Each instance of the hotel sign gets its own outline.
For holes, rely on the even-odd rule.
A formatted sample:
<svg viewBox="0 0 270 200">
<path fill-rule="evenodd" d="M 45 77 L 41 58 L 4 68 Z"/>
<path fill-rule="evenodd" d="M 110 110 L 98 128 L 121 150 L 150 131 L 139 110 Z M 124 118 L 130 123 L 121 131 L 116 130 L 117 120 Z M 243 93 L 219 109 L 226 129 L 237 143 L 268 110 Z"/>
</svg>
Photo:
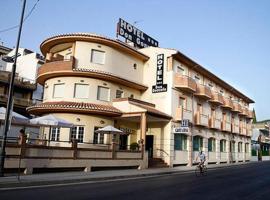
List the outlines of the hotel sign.
<svg viewBox="0 0 270 200">
<path fill-rule="evenodd" d="M 164 70 L 164 54 L 160 54 L 158 55 L 157 56 L 157 66 L 156 81 L 156 85 L 152 86 L 152 93 L 156 93 L 165 92 L 167 91 L 167 84 L 163 84 L 163 80 L 164 74 L 163 76 Z"/>
<path fill-rule="evenodd" d="M 146 34 L 137 28 L 120 18 L 119 17 L 119 21 L 117 25 L 117 34 L 134 43 L 135 46 L 142 48 L 150 46 L 158 47 L 158 41 L 157 41 Z"/>
<path fill-rule="evenodd" d="M 188 134 L 190 132 L 189 125 L 189 120 L 183 119 L 181 122 L 181 126 L 176 128 L 174 128 L 174 133 L 183 134 Z"/>
</svg>

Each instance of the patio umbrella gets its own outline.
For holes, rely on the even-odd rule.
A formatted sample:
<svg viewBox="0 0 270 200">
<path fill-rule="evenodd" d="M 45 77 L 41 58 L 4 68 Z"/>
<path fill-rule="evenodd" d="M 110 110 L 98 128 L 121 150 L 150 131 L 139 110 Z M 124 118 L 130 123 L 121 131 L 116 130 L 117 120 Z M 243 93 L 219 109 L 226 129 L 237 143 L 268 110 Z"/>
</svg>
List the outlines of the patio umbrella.
<svg viewBox="0 0 270 200">
<path fill-rule="evenodd" d="M 117 129 L 114 127 L 110 125 L 107 126 L 103 128 L 101 128 L 95 131 L 96 133 L 111 134 L 124 134 L 124 132 L 118 129 Z"/>
<path fill-rule="evenodd" d="M 49 142 L 50 144 L 51 134 L 51 127 L 57 127 L 72 128 L 74 126 L 73 123 L 71 123 L 65 120 L 54 116 L 50 114 L 40 117 L 34 118 L 30 120 L 30 124 L 38 125 L 42 126 L 46 126 L 49 127 Z"/>
<path fill-rule="evenodd" d="M 30 122 L 32 124 L 45 126 L 56 127 L 62 127 L 69 128 L 73 127 L 73 123 L 71 123 L 65 120 L 54 116 L 50 114 L 51 115 L 46 115 L 44 116 L 31 119 Z"/>
<path fill-rule="evenodd" d="M 26 117 L 13 111 L 11 113 L 11 122 L 16 123 L 21 123 L 25 124 L 29 123 L 29 119 Z M 0 121 L 1 121 L 5 120 L 6 108 L 4 107 L 0 107 Z"/>
</svg>

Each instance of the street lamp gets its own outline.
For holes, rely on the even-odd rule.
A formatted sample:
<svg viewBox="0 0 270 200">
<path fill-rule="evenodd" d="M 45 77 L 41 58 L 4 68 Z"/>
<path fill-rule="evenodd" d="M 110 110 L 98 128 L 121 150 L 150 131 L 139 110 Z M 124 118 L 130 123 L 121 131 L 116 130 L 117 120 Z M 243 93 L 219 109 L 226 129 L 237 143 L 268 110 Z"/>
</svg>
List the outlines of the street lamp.
<svg viewBox="0 0 270 200">
<path fill-rule="evenodd" d="M 23 5 L 22 9 L 20 22 L 18 36 L 17 35 L 17 40 L 15 54 L 14 61 L 12 69 L 11 78 L 10 76 L 9 90 L 7 106 L 5 116 L 4 132 L 3 133 L 2 144 L 0 150 L 0 177 L 4 176 L 4 170 L 5 154 L 6 139 L 7 135 L 10 125 L 10 117 L 13 101 L 13 97 L 14 81 L 16 70 L 16 66 L 18 54 L 19 45 L 20 41 L 21 34 L 23 22 L 26 0 L 23 0 Z M 12 61 L 12 59 L 8 60 L 11 61 Z"/>
</svg>

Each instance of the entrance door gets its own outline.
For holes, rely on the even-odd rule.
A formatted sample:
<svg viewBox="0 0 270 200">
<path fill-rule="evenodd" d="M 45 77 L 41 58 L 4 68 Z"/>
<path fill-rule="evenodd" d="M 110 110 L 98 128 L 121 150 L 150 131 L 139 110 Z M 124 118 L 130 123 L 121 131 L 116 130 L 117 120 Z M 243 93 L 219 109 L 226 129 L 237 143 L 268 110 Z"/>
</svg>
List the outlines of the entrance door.
<svg viewBox="0 0 270 200">
<path fill-rule="evenodd" d="M 146 135 L 146 147 L 145 148 L 147 152 L 148 150 L 148 154 L 149 158 L 153 158 L 153 150 L 154 136 L 152 135 Z"/>
<path fill-rule="evenodd" d="M 127 147 L 128 135 L 120 135 L 120 147 L 119 145 L 120 150 L 127 150 Z"/>
</svg>

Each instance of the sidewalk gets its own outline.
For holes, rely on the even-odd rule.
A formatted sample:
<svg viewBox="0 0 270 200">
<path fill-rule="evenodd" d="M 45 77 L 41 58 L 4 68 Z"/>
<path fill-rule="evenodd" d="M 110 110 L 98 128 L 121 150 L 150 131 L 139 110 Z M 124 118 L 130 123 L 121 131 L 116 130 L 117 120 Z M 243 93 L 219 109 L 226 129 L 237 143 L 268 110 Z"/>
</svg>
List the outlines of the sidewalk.
<svg viewBox="0 0 270 200">
<path fill-rule="evenodd" d="M 182 166 L 182 167 L 156 169 L 136 170 L 138 169 L 118 170 L 103 171 L 89 172 L 74 172 L 52 173 L 40 174 L 24 175 L 20 176 L 20 182 L 17 176 L 0 177 L 0 189 L 3 188 L 21 187 L 32 186 L 44 185 L 69 183 L 97 181 L 109 180 L 113 180 L 127 178 L 131 178 L 153 176 L 171 174 L 176 174 L 193 173 L 195 167 Z M 219 165 L 208 165 L 207 167 L 210 171 L 218 168 L 225 168 L 237 166 L 242 165 L 251 164 L 250 162 L 248 163 L 221 164 Z"/>
</svg>

